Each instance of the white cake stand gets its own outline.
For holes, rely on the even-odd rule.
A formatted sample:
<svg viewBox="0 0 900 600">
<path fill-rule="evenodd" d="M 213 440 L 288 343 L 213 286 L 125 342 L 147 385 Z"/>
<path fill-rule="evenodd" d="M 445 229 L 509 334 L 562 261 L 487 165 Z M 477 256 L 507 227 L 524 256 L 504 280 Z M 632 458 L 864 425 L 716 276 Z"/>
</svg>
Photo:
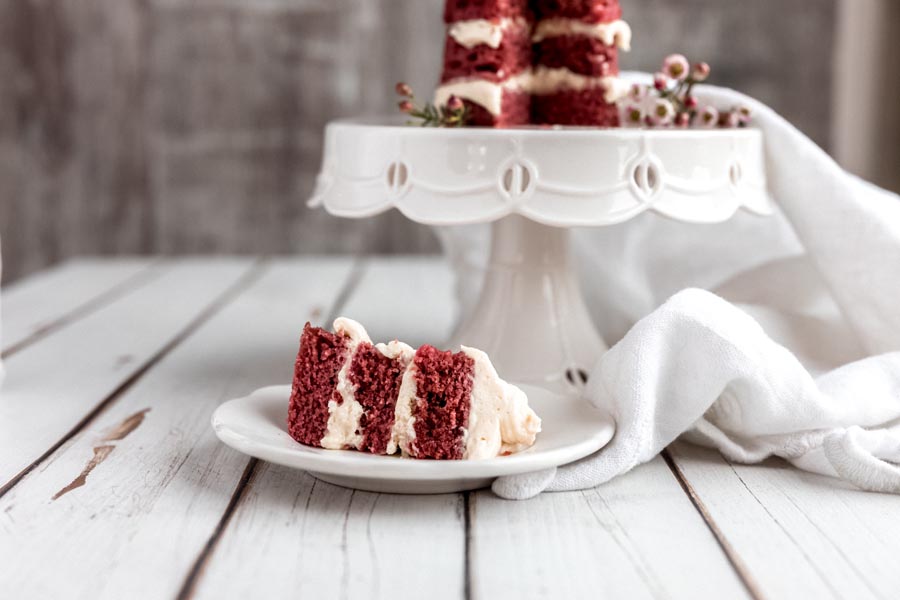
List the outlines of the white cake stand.
<svg viewBox="0 0 900 600">
<path fill-rule="evenodd" d="M 583 384 L 592 365 L 607 348 L 590 319 L 572 266 L 567 228 L 616 224 L 651 210 L 682 222 L 715 223 L 727 220 L 740 208 L 758 215 L 770 215 L 773 207 L 767 191 L 761 131 L 751 129 L 710 130 L 558 128 L 482 129 L 411 128 L 387 119 L 336 121 L 327 126 L 323 168 L 310 206 L 321 206 L 337 217 L 365 218 L 395 207 L 414 222 L 432 225 L 456 225 L 492 222 L 493 232 L 491 254 L 479 301 L 472 314 L 459 326 L 448 346 L 464 344 L 487 351 L 503 378 L 571 392 Z"/>
</svg>

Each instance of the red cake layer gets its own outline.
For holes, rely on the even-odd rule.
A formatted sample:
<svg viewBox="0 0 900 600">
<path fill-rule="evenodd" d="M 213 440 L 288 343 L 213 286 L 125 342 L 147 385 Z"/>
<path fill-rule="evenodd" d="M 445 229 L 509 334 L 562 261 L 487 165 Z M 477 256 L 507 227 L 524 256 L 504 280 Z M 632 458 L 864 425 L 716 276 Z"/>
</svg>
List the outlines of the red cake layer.
<svg viewBox="0 0 900 600">
<path fill-rule="evenodd" d="M 461 77 L 476 77 L 495 82 L 505 79 L 530 67 L 532 62 L 532 47 L 529 27 L 511 27 L 506 30 L 498 48 L 493 48 L 485 44 L 480 44 L 468 49 L 458 43 L 448 34 L 445 46 L 442 82 Z"/>
<path fill-rule="evenodd" d="M 415 438 L 412 443 L 411 454 L 417 458 L 440 459 L 462 459 L 464 454 L 463 434 L 468 424 L 475 362 L 465 354 L 439 350 L 426 344 L 417 351 L 414 360 L 416 368 L 417 399 L 413 409 Z"/>
<path fill-rule="evenodd" d="M 567 90 L 545 95 L 533 96 L 531 104 L 531 114 L 532 122 L 536 124 L 548 124 L 614 127 L 619 126 L 619 114 L 618 107 L 614 104 L 607 103 L 604 97 L 606 91 L 600 86 L 583 90 Z"/>
<path fill-rule="evenodd" d="M 483 107 L 470 101 L 463 99 L 468 111 L 468 125 L 472 126 L 495 127 L 510 127 L 529 124 L 530 120 L 530 110 L 531 98 L 530 94 L 519 91 L 503 90 L 502 95 L 500 115 L 494 115 Z"/>
<path fill-rule="evenodd" d="M 296 361 L 288 417 L 288 428 L 290 436 L 301 443 L 312 446 L 319 446 L 326 432 L 329 416 L 328 403 L 332 399 L 341 404 L 342 398 L 336 390 L 338 374 L 347 357 L 347 338 L 307 324 L 304 328 Z"/>
<path fill-rule="evenodd" d="M 583 35 L 565 35 L 545 39 L 534 45 L 534 61 L 536 65 L 542 65 L 553 68 L 566 68 L 576 73 L 594 77 L 618 74 L 618 52 L 616 47 L 606 45 L 599 39 Z"/>
<path fill-rule="evenodd" d="M 363 408 L 359 426 L 363 437 L 360 450 L 376 454 L 385 454 L 391 435 L 396 403 L 405 366 L 401 360 L 387 357 L 369 343 L 363 342 L 358 347 L 349 371 L 349 379 L 356 389 L 355 398 Z"/>
<path fill-rule="evenodd" d="M 446 23 L 452 23 L 458 21 L 480 19 L 486 19 L 490 20 L 503 18 L 530 17 L 529 0 L 447 0 L 445 4 L 444 19 Z"/>
<path fill-rule="evenodd" d="M 531 5 L 538 19 L 545 19 L 555 17 L 571 18 L 593 23 L 610 22 L 620 19 L 622 12 L 618 0 L 532 0 Z"/>
</svg>

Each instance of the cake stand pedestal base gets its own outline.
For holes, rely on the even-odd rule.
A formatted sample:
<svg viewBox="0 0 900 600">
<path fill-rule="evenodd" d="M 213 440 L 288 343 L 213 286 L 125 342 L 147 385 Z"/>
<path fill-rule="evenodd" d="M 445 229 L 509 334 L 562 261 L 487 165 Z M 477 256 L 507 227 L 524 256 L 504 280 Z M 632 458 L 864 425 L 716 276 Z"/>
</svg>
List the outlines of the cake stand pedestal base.
<svg viewBox="0 0 900 600">
<path fill-rule="evenodd" d="M 575 273 L 570 250 L 568 229 L 543 225 L 518 215 L 512 215 L 493 222 L 491 252 L 480 297 L 472 313 L 453 335 L 451 344 L 476 347 L 488 353 L 497 369 L 506 380 L 538 385 L 571 393 L 582 388 L 593 365 L 607 348 L 591 321 Z"/>
</svg>

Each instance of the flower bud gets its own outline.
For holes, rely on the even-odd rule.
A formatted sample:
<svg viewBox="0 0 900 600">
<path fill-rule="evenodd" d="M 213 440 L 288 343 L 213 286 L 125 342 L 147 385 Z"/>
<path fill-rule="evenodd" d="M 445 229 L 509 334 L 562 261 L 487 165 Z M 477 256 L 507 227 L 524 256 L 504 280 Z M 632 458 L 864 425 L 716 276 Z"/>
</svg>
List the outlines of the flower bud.
<svg viewBox="0 0 900 600">
<path fill-rule="evenodd" d="M 668 78 L 665 73 L 659 72 L 654 75 L 654 86 L 656 90 L 663 91 L 669 87 L 669 83 Z"/>
<path fill-rule="evenodd" d="M 463 109 L 464 105 L 463 101 L 458 96 L 452 95 L 448 98 L 447 106 L 448 110 L 455 112 Z"/>
<path fill-rule="evenodd" d="M 692 109 L 698 107 L 698 99 L 694 96 L 686 96 L 684 100 L 684 104 L 686 108 Z"/>
<path fill-rule="evenodd" d="M 401 112 L 410 113 L 414 110 L 414 106 L 412 102 L 408 100 L 403 100 L 398 103 L 398 106 Z"/>
<path fill-rule="evenodd" d="M 698 82 L 702 82 L 708 79 L 711 69 L 708 63 L 702 62 L 694 65 L 692 71 L 691 76 L 694 81 Z"/>
<path fill-rule="evenodd" d="M 407 84 L 403 82 L 398 82 L 395 87 L 395 90 L 398 95 L 404 97 L 409 97 L 413 96 L 413 91 L 411 87 Z"/>
<path fill-rule="evenodd" d="M 689 126 L 691 119 L 690 113 L 684 112 L 680 112 L 676 117 L 675 121 L 675 125 L 682 128 L 685 128 Z"/>
</svg>

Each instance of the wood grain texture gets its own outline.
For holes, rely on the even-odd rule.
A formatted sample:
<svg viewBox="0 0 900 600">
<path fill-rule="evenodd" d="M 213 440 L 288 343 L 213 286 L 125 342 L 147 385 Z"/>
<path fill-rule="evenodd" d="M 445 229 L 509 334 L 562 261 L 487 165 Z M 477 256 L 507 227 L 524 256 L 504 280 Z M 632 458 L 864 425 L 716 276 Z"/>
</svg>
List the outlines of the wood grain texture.
<svg viewBox="0 0 900 600">
<path fill-rule="evenodd" d="M 145 259 L 121 259 L 114 262 L 82 259 L 71 261 L 59 267 L 42 272 L 19 282 L 15 285 L 4 289 L 0 299 L 4 316 L 0 349 L 4 355 L 18 350 L 31 341 L 48 334 L 69 322 L 92 312 L 116 299 L 121 295 L 137 289 L 157 272 L 147 268 L 152 261 Z"/>
<path fill-rule="evenodd" d="M 716 541 L 660 457 L 594 490 L 546 494 L 526 502 L 503 501 L 487 491 L 477 493 L 472 504 L 472 584 L 475 597 L 560 598 L 750 598 L 745 588 Z"/>
<path fill-rule="evenodd" d="M 809 597 L 843 599 L 892 599 L 900 595 L 900 572 L 896 558 L 900 552 L 900 496 L 863 492 L 840 481 L 803 472 L 779 460 L 771 460 L 759 465 L 731 465 L 717 452 L 678 442 L 670 450 L 673 459 L 728 544 L 738 556 L 753 585 L 766 598 Z"/>
<path fill-rule="evenodd" d="M 349 272 L 348 261 L 268 267 L 254 283 L 173 350 L 66 445 L 0 499 L 0 558 L 6 566 L 0 573 L 0 589 L 15 590 L 19 597 L 113 598 L 173 598 L 188 572 L 220 521 L 249 459 L 219 443 L 209 424 L 211 413 L 220 402 L 273 382 L 289 380 L 298 337 L 304 321 L 326 313 Z M 122 439 L 116 439 L 136 414 L 147 409 L 143 421 Z M 192 269 L 194 279 L 209 277 L 210 266 Z M 34 577 L 34 564 L 54 577 Z M 160 322 L 155 325 L 171 335 L 175 328 Z M 112 446 L 99 461 L 96 448 Z M 83 474 L 84 484 L 68 489 Z"/>
<path fill-rule="evenodd" d="M 405 496 L 354 491 L 321 482 L 300 471 L 266 464 L 260 467 L 204 573 L 192 597 L 213 599 L 258 597 L 365 598 L 392 600 L 421 598 L 424 592 L 434 600 L 463 598 L 465 580 L 465 526 L 461 495 Z"/>
<path fill-rule="evenodd" d="M 341 308 L 341 315 L 357 320 L 365 325 L 373 340 L 386 341 L 398 339 L 416 347 L 426 343 L 442 347 L 449 338 L 456 319 L 456 305 L 453 286 L 454 280 L 450 265 L 444 260 L 432 258 L 394 257 L 369 261 L 352 294 Z"/>
<path fill-rule="evenodd" d="M 323 125 L 336 116 L 394 112 L 393 82 L 405 78 L 425 97 L 436 82 L 443 48 L 442 0 L 268 0 L 259 2 L 164 0 L 0 0 L 0 226 L 8 281 L 63 258 L 79 254 L 219 252 L 281 253 L 434 252 L 438 247 L 431 232 L 395 213 L 360 221 L 337 219 L 304 206 L 320 161 Z M 622 3 L 635 32 L 634 51 L 623 58 L 623 68 L 655 69 L 663 55 L 676 50 L 714 63 L 716 82 L 740 88 L 770 103 L 827 146 L 835 0 L 759 0 L 750 3 L 709 0 L 648 0 Z"/>
<path fill-rule="evenodd" d="M 7 372 L 0 404 L 0 490 L 74 428 L 99 405 L 119 392 L 121 386 L 144 369 L 209 307 L 248 271 L 250 260 L 203 262 L 203 264 L 187 261 L 169 266 L 159 266 L 164 272 L 134 295 L 127 296 L 93 313 L 9 358 L 5 365 Z"/>
</svg>

